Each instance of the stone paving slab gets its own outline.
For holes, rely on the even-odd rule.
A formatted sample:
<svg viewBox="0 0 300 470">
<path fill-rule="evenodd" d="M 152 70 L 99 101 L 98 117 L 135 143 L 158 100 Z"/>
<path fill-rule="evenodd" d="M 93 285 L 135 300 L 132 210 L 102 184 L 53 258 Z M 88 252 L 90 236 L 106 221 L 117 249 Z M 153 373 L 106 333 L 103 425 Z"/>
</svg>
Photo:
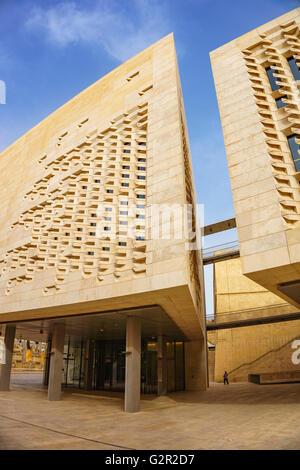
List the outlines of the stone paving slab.
<svg viewBox="0 0 300 470">
<path fill-rule="evenodd" d="M 225 387 L 221 384 L 212 384 L 208 392 L 187 392 L 173 393 L 165 397 L 141 397 L 141 412 L 132 414 L 123 413 L 123 394 L 112 394 L 91 396 L 70 391 L 64 391 L 61 402 L 48 402 L 46 391 L 13 384 L 11 392 L 0 392 L 0 449 L 170 449 L 300 449 L 300 384 L 263 385 L 235 383 Z"/>
</svg>

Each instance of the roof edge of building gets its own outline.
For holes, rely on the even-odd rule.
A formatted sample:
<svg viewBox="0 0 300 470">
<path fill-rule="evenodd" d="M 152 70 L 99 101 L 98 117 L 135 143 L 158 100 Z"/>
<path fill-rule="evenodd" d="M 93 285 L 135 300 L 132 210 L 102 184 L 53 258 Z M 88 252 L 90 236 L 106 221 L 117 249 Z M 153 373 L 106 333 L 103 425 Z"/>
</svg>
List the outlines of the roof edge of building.
<svg viewBox="0 0 300 470">
<path fill-rule="evenodd" d="M 297 12 L 299 11 L 300 7 L 298 7 L 289 11 L 278 17 L 276 17 L 266 23 L 263 24 L 239 36 L 224 44 L 209 52 L 210 58 L 214 58 L 221 54 L 229 47 L 240 41 L 247 36 L 253 35 L 253 44 L 248 45 L 254 45 L 257 40 L 257 35 L 263 33 L 265 29 L 277 25 L 283 21 L 290 20 L 297 16 Z M 252 41 L 248 41 L 249 43 Z"/>
</svg>

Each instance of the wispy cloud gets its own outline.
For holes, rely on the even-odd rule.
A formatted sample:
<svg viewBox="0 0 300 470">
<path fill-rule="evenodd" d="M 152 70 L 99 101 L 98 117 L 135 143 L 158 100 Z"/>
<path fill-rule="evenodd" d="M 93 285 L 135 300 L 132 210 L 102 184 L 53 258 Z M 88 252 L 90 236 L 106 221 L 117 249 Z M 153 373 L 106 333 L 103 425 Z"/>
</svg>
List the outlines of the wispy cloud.
<svg viewBox="0 0 300 470">
<path fill-rule="evenodd" d="M 165 6 L 163 2 L 158 0 L 134 0 L 125 4 L 112 1 L 108 3 L 99 0 L 91 10 L 73 1 L 63 2 L 46 9 L 41 7 L 35 8 L 31 11 L 26 22 L 26 27 L 28 31 L 43 33 L 45 38 L 56 46 L 63 47 L 77 43 L 101 45 L 111 56 L 120 61 L 124 61 L 170 32 L 170 26 L 166 16 Z M 128 11 L 129 4 L 132 9 L 130 15 Z"/>
</svg>

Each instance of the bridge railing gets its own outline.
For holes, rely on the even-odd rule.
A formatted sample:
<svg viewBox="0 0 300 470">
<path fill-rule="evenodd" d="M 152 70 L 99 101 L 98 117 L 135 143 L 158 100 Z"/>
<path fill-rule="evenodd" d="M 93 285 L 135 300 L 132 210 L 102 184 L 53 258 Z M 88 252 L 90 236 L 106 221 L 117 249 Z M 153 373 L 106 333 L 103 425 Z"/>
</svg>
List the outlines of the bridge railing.
<svg viewBox="0 0 300 470">
<path fill-rule="evenodd" d="M 233 251 L 239 250 L 239 245 L 237 239 L 233 241 L 229 242 L 209 247 L 203 249 L 202 252 L 203 259 L 208 258 L 213 256 L 217 253 L 215 252 L 224 251 L 224 255 L 225 254 L 227 250 L 228 252 Z"/>
</svg>

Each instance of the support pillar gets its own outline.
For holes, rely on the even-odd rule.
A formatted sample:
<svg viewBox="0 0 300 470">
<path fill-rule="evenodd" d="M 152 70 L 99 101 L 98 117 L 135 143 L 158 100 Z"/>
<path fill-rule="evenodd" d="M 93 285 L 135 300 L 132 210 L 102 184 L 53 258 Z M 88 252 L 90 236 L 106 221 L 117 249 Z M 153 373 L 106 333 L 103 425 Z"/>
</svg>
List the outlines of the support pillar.
<svg viewBox="0 0 300 470">
<path fill-rule="evenodd" d="M 127 317 L 126 334 L 126 362 L 125 385 L 125 412 L 133 413 L 134 412 L 138 412 L 140 408 L 141 366 L 141 322 L 139 318 L 135 317 Z"/>
<path fill-rule="evenodd" d="M 157 342 L 157 373 L 158 387 L 157 392 L 158 396 L 163 396 L 167 394 L 167 367 L 166 344 L 165 339 L 163 336 L 159 336 Z"/>
<path fill-rule="evenodd" d="M 62 380 L 63 360 L 64 345 L 65 327 L 63 323 L 59 323 L 54 324 L 51 344 L 50 363 L 49 379 L 48 390 L 48 400 L 53 401 L 57 401 L 61 399 L 61 384 Z"/>
<path fill-rule="evenodd" d="M 93 349 L 94 345 L 90 339 L 87 339 L 85 347 L 85 358 L 84 379 L 84 390 L 91 390 L 92 388 L 93 365 Z"/>
<path fill-rule="evenodd" d="M 207 380 L 208 376 L 207 367 L 207 343 L 205 339 L 201 337 L 201 339 L 185 342 L 185 376 L 186 390 L 191 391 L 203 391 L 207 390 Z"/>
<path fill-rule="evenodd" d="M 11 372 L 12 360 L 14 345 L 16 326 L 14 325 L 7 325 L 5 329 L 4 348 L 4 353 L 5 357 L 3 362 L 1 366 L 0 381 L 0 391 L 9 391 Z"/>
</svg>

